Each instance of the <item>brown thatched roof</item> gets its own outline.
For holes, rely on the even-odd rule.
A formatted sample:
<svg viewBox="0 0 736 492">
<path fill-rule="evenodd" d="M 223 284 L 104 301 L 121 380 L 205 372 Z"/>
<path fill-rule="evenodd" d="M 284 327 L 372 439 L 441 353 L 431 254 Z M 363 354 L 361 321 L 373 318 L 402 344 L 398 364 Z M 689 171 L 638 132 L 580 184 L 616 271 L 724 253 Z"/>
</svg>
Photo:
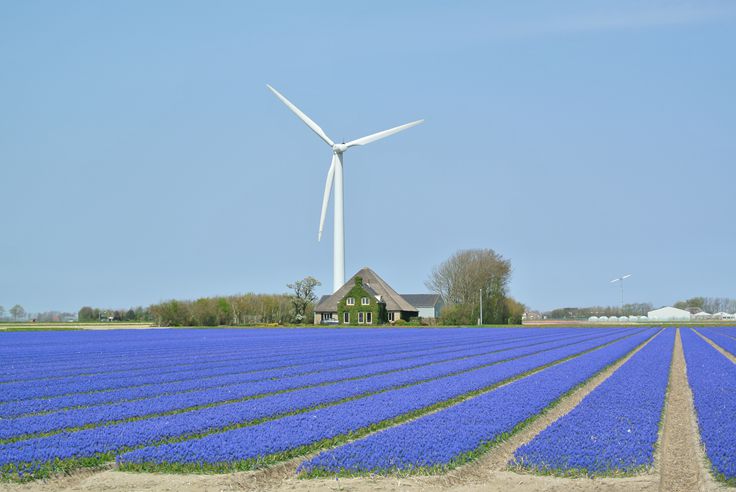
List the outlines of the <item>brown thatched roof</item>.
<svg viewBox="0 0 736 492">
<path fill-rule="evenodd" d="M 355 277 L 361 277 L 364 287 L 380 296 L 382 301 L 385 302 L 387 311 L 401 311 L 418 312 L 418 309 L 408 302 L 394 290 L 379 276 L 374 271 L 369 268 L 365 267 L 354 275 L 339 289 L 333 294 L 322 298 L 315 308 L 315 312 L 337 312 L 337 306 L 339 302 L 355 284 Z"/>
</svg>

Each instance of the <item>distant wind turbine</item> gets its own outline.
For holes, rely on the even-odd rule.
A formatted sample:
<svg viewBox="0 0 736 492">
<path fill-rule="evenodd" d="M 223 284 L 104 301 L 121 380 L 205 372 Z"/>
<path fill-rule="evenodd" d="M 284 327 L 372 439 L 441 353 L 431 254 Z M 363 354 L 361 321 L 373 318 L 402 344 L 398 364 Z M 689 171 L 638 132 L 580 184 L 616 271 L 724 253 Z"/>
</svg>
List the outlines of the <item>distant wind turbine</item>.
<svg viewBox="0 0 736 492">
<path fill-rule="evenodd" d="M 623 315 L 624 299 L 624 279 L 628 278 L 632 276 L 632 274 L 627 274 L 620 277 L 614 279 L 609 282 L 612 283 L 620 282 L 621 290 L 621 315 Z"/>
<path fill-rule="evenodd" d="M 389 136 L 422 123 L 423 119 L 412 122 L 344 143 L 334 143 L 319 126 L 298 108 L 271 86 L 266 87 L 272 92 L 313 131 L 326 143 L 332 148 L 332 160 L 327 175 L 321 213 L 318 235 L 318 241 L 321 240 L 330 195 L 333 184 L 335 188 L 334 211 L 333 292 L 337 291 L 345 282 L 344 222 L 343 159 L 343 153 L 351 147 L 364 145 Z"/>
</svg>

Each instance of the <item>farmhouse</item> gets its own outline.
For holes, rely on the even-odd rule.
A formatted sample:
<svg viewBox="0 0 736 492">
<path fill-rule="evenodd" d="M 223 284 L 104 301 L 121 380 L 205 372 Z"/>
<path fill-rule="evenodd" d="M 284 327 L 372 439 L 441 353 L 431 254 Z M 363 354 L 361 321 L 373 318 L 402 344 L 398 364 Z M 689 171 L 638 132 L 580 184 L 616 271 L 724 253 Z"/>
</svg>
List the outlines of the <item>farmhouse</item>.
<svg viewBox="0 0 736 492">
<path fill-rule="evenodd" d="M 342 324 L 349 325 L 394 323 L 400 319 L 407 321 L 412 317 L 437 318 L 442 305 L 440 296 L 436 294 L 416 294 L 400 295 L 371 269 L 366 267 L 362 269 L 350 278 L 341 288 L 331 295 L 327 295 L 322 297 L 315 308 L 314 319 L 315 324 L 326 323 Z"/>
</svg>

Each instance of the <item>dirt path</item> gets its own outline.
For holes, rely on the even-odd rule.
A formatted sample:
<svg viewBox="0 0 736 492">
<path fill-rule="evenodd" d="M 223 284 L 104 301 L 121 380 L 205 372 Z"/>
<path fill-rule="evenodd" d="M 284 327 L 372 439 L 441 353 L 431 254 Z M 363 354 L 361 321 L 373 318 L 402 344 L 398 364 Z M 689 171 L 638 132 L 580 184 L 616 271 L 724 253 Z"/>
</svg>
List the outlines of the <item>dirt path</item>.
<svg viewBox="0 0 736 492">
<path fill-rule="evenodd" d="M 660 476 L 659 490 L 663 492 L 700 491 L 718 489 L 717 485 L 708 472 L 705 455 L 700 443 L 691 390 L 688 383 L 683 349 L 679 328 L 676 337 L 664 417 L 661 444 L 658 454 L 659 458 L 657 465 Z"/>
</svg>

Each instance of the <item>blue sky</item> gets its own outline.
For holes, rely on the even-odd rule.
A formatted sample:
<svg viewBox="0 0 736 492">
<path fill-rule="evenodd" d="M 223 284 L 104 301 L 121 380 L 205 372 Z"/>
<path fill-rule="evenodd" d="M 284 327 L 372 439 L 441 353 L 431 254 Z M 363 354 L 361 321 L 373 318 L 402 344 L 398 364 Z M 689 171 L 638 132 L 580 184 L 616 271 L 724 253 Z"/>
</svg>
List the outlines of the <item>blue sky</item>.
<svg viewBox="0 0 736 492">
<path fill-rule="evenodd" d="M 280 90 L 340 142 L 420 118 L 426 124 L 345 154 L 346 272 L 370 265 L 400 292 L 422 292 L 430 270 L 460 248 L 492 248 L 513 261 L 512 295 L 533 308 L 619 303 L 619 290 L 608 281 L 624 272 L 635 274 L 626 284 L 626 299 L 663 305 L 693 295 L 736 297 L 734 242 L 736 126 L 736 4 L 724 1 L 367 2 L 361 5 L 344 2 L 47 2 L 15 1 L 0 2 L 0 211 L 0 305 L 22 304 L 29 311 L 146 305 L 166 299 L 250 292 L 284 292 L 289 282 L 310 274 L 323 281 L 322 294 L 332 289 L 332 223 L 330 211 L 322 244 L 316 241 L 322 192 L 331 151 L 264 88 L 267 82 Z"/>
</svg>

